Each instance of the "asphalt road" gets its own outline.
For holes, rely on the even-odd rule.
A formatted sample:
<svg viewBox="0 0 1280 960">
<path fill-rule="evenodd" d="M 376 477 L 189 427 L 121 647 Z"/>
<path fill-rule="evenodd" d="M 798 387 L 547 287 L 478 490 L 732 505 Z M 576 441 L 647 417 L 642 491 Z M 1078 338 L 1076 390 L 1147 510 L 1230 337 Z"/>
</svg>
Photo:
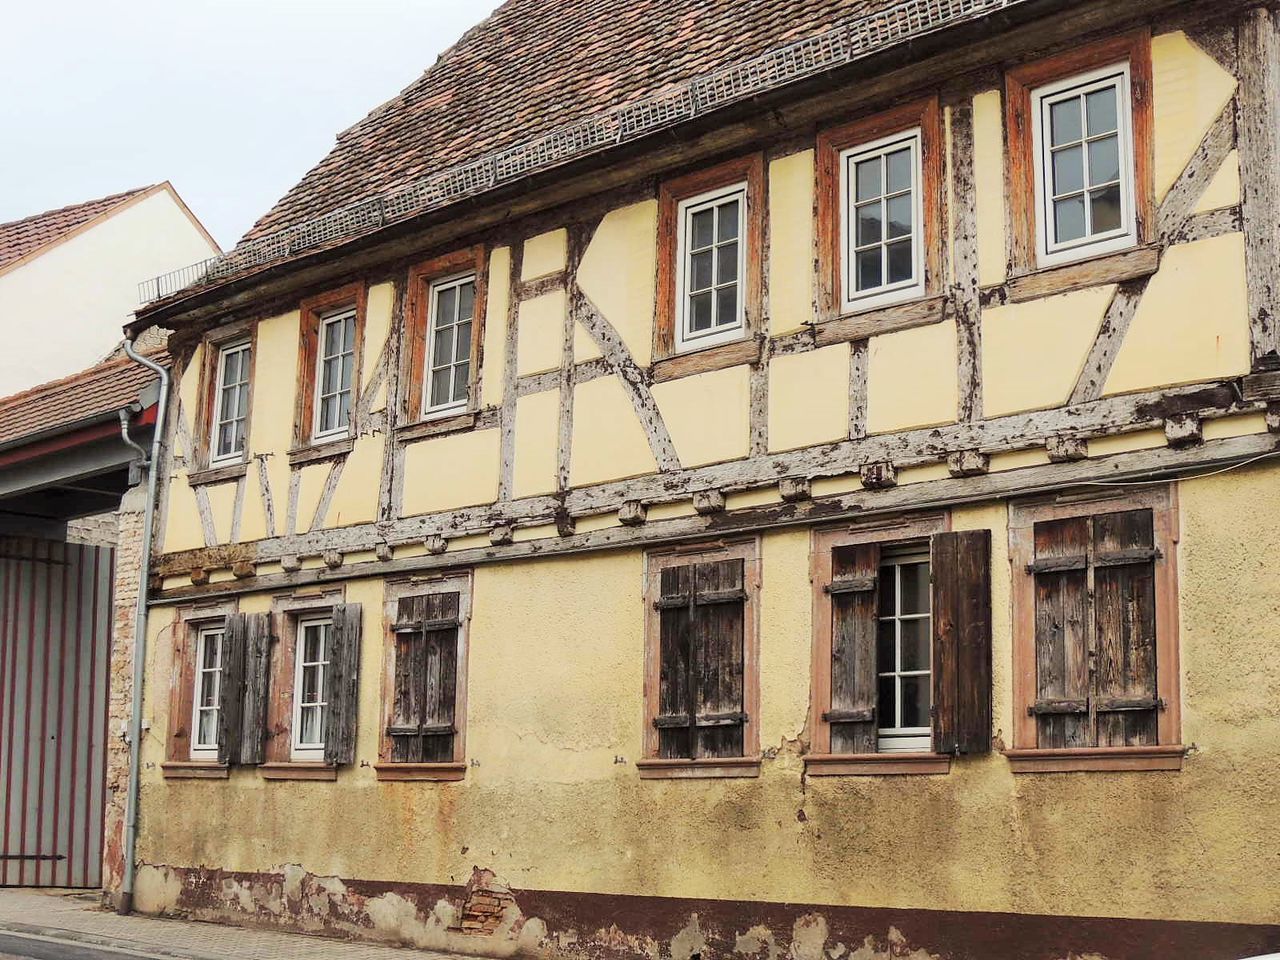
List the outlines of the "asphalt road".
<svg viewBox="0 0 1280 960">
<path fill-rule="evenodd" d="M 0 960 L 33 960 L 111 960 L 130 960 L 135 957 L 150 960 L 159 956 L 144 949 L 134 952 L 115 947 L 105 948 L 82 943 L 18 935 L 0 930 Z"/>
</svg>

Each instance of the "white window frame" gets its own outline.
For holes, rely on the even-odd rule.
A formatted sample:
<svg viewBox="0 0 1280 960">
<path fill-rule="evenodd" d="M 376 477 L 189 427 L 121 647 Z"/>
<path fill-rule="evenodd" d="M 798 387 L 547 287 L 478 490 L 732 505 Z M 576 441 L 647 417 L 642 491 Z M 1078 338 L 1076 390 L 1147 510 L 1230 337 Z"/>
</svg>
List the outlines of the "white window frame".
<svg viewBox="0 0 1280 960">
<path fill-rule="evenodd" d="M 225 623 L 204 624 L 197 628 L 195 651 L 195 668 L 193 672 L 193 690 L 190 747 L 190 760 L 195 761 L 217 761 L 219 757 L 218 735 L 220 723 L 220 702 L 223 661 L 225 650 Z M 200 743 L 199 738 L 201 712 L 212 711 L 215 718 L 214 732 L 215 738 L 212 744 Z M 218 638 L 218 667 L 210 671 L 203 666 L 206 645 L 214 635 Z M 203 682 L 206 674 L 212 674 L 215 691 L 213 707 L 201 708 Z"/>
<path fill-rule="evenodd" d="M 350 434 L 350 410 L 347 423 L 325 430 L 321 430 L 321 419 L 323 412 L 323 371 L 325 359 L 324 348 L 326 327 L 334 323 L 344 323 L 349 318 L 354 319 L 352 340 L 350 344 L 343 343 L 343 349 L 339 356 L 344 356 L 349 346 L 353 359 L 351 380 L 343 392 L 350 393 L 352 406 L 355 399 L 355 386 L 360 372 L 355 368 L 356 342 L 359 335 L 358 327 L 359 319 L 356 305 L 322 314 L 318 319 L 313 410 L 312 439 L 319 440 L 336 438 Z"/>
<path fill-rule="evenodd" d="M 676 260 L 676 353 L 684 353 L 742 339 L 745 333 L 747 248 L 747 213 L 748 183 L 743 181 L 679 201 L 677 208 L 678 230 Z M 694 214 L 706 208 L 713 208 L 736 196 L 739 204 L 737 291 L 737 314 L 734 324 L 695 334 L 689 332 L 689 291 L 687 287 L 690 231 Z M 712 301 L 713 321 L 715 316 L 716 299 L 713 293 Z M 715 267 L 715 257 L 713 257 L 713 274 Z"/>
<path fill-rule="evenodd" d="M 229 356 L 234 353 L 245 353 L 248 358 L 245 379 L 240 383 L 249 384 L 252 376 L 251 369 L 252 361 L 251 340 L 238 340 L 222 346 L 219 350 L 217 361 L 216 387 L 213 398 L 213 408 L 211 412 L 210 450 L 209 463 L 214 466 L 237 463 L 244 459 L 247 448 L 248 436 L 248 405 L 242 411 L 238 405 L 234 415 L 229 421 L 221 417 L 223 392 L 227 386 L 226 379 L 226 363 Z M 245 427 L 244 447 L 229 454 L 219 455 L 218 448 L 222 428 L 225 423 L 243 420 Z"/>
<path fill-rule="evenodd" d="M 840 173 L 841 313 L 851 313 L 922 297 L 925 292 L 925 254 L 923 180 L 923 131 L 918 126 L 887 137 L 841 151 L 839 155 Z M 913 216 L 912 230 L 913 274 L 910 280 L 887 284 L 867 292 L 858 293 L 854 279 L 856 264 L 855 245 L 856 199 L 854 193 L 855 184 L 851 172 L 857 163 L 878 156 L 882 157 L 903 144 L 910 144 L 912 151 L 912 182 Z"/>
<path fill-rule="evenodd" d="M 932 591 L 926 586 L 927 612 L 902 615 L 901 569 L 903 565 L 924 563 L 931 573 L 932 561 L 928 543 L 912 544 L 884 549 L 880 561 L 880 570 L 892 565 L 894 572 L 894 614 L 889 617 L 882 616 L 877 609 L 877 698 L 879 679 L 891 675 L 895 677 L 895 708 L 900 700 L 900 681 L 903 676 L 927 676 L 931 708 L 933 695 L 932 688 Z M 932 748 L 932 726 L 903 728 L 896 726 L 897 718 L 895 714 L 893 726 L 884 727 L 881 717 L 877 716 L 877 751 L 883 753 L 914 752 L 929 752 Z M 928 632 L 930 657 L 929 670 L 902 671 L 901 666 L 902 637 L 900 624 L 906 619 L 927 621 L 930 628 Z M 878 658 L 878 623 L 888 619 L 895 621 L 895 662 L 893 671 L 882 671 Z"/>
<path fill-rule="evenodd" d="M 1073 262 L 1132 247 L 1138 243 L 1135 188 L 1136 168 L 1133 145 L 1133 127 L 1130 64 L 1125 61 L 1034 89 L 1031 94 L 1035 194 L 1037 217 L 1037 265 L 1045 267 Z M 1115 230 L 1061 243 L 1052 240 L 1054 216 L 1049 168 L 1052 161 L 1048 128 L 1051 103 L 1113 85 L 1117 88 L 1117 129 L 1119 144 L 1121 226 Z M 1086 188 L 1086 209 L 1088 205 L 1088 192 Z M 1087 127 L 1081 131 L 1087 138 Z M 1082 126 L 1088 119 L 1082 116 Z"/>
<path fill-rule="evenodd" d="M 433 406 L 429 403 L 434 376 L 435 328 L 438 294 L 442 289 L 450 287 L 460 288 L 469 282 L 475 287 L 476 275 L 473 271 L 431 281 L 428 290 L 428 313 L 425 333 L 426 341 L 424 356 L 423 394 L 421 404 L 423 419 L 432 419 L 453 414 L 468 408 L 470 397 L 469 381 L 475 376 L 474 365 L 475 359 L 471 354 L 471 340 L 468 344 L 469 367 L 468 365 L 468 394 L 459 400 Z M 474 336 L 476 306 L 473 298 L 471 323 Z M 450 363 L 451 376 L 456 363 Z"/>
<path fill-rule="evenodd" d="M 291 729 L 291 761 L 323 761 L 325 751 L 324 728 L 329 704 L 323 698 L 330 664 L 333 621 L 332 616 L 313 616 L 298 617 L 295 632 L 293 703 Z M 324 659 L 309 665 L 322 665 L 321 681 L 317 692 L 322 699 L 317 703 L 321 708 L 321 738 L 318 743 L 305 743 L 301 740 L 302 724 L 302 709 L 303 674 L 308 662 L 304 659 L 306 630 L 310 626 L 318 626 L 326 628 L 323 651 Z"/>
</svg>

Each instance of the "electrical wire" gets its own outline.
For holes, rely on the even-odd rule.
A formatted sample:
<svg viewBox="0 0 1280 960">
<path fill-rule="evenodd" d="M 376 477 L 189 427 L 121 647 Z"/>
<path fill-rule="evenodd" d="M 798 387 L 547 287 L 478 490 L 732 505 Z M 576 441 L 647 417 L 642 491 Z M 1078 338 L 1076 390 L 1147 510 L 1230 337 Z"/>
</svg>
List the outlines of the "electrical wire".
<svg viewBox="0 0 1280 960">
<path fill-rule="evenodd" d="M 1212 471 L 1196 474 L 1177 474 L 1156 479 L 1141 481 L 1081 481 L 1079 485 L 1099 487 L 1125 487 L 1142 486 L 1167 483 L 1170 479 L 1185 480 L 1194 480 L 1207 478 L 1227 473 L 1263 460 L 1280 456 L 1280 450 L 1262 454 Z"/>
</svg>

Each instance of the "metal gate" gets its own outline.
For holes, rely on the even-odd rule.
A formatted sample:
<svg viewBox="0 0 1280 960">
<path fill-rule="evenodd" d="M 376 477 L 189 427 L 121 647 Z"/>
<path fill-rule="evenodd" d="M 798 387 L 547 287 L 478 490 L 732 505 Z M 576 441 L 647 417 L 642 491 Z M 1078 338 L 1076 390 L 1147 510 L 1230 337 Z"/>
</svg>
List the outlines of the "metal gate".
<svg viewBox="0 0 1280 960">
<path fill-rule="evenodd" d="M 0 537 L 0 886 L 98 887 L 101 883 L 108 688 L 114 549 L 25 538 Z"/>
</svg>

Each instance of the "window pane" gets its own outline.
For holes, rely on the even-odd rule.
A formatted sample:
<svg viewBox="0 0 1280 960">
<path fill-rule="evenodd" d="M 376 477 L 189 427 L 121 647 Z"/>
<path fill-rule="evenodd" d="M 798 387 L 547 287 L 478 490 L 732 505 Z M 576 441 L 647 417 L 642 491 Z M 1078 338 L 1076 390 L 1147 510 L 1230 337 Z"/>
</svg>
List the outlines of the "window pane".
<svg viewBox="0 0 1280 960">
<path fill-rule="evenodd" d="M 466 399 L 468 393 L 469 379 L 469 361 L 465 361 L 455 366 L 453 380 L 453 389 L 452 400 L 456 402 Z"/>
<path fill-rule="evenodd" d="M 337 418 L 337 410 L 338 410 L 336 397 L 328 397 L 322 401 L 319 422 L 319 428 L 322 433 L 332 429 L 336 426 Z"/>
<path fill-rule="evenodd" d="M 221 402 L 219 406 L 219 420 L 224 421 L 232 419 L 235 415 L 236 400 L 238 388 L 232 388 L 230 389 L 224 389 L 221 395 Z"/>
<path fill-rule="evenodd" d="M 911 614 L 929 612 L 929 568 L 927 562 L 903 564 L 900 569 L 902 597 L 900 603 L 900 613 Z"/>
<path fill-rule="evenodd" d="M 931 631 L 929 617 L 901 620 L 901 670 L 906 671 L 929 670 L 930 666 Z"/>
<path fill-rule="evenodd" d="M 1080 101 L 1077 96 L 1070 99 L 1058 102 L 1050 105 L 1051 144 L 1055 146 L 1080 140 L 1082 131 L 1080 108 Z"/>
<path fill-rule="evenodd" d="M 890 153 L 886 158 L 887 174 L 887 188 L 886 193 L 895 193 L 907 190 L 911 187 L 912 171 L 911 157 L 912 153 L 910 147 Z"/>
<path fill-rule="evenodd" d="M 430 407 L 436 407 L 449 403 L 451 398 L 450 371 L 448 367 L 441 370 L 433 371 L 432 375 L 429 402 Z"/>
<path fill-rule="evenodd" d="M 1057 196 L 1078 191 L 1083 189 L 1083 172 L 1082 149 L 1079 145 L 1053 152 L 1053 194 Z"/>
<path fill-rule="evenodd" d="M 344 350 L 349 351 L 353 350 L 355 338 L 355 316 L 352 314 L 347 316 L 343 324 L 344 336 L 343 342 Z"/>
<path fill-rule="evenodd" d="M 712 275 L 713 259 L 713 250 L 708 250 L 694 254 L 691 259 L 690 291 L 706 290 L 713 285 Z"/>
<path fill-rule="evenodd" d="M 324 341 L 323 356 L 333 356 L 339 352 L 339 333 L 340 323 L 336 321 L 332 321 L 325 324 L 324 329 Z"/>
<path fill-rule="evenodd" d="M 690 298 L 690 330 L 694 332 L 704 331 L 711 328 L 712 322 L 712 295 L 709 291 L 695 295 Z"/>
<path fill-rule="evenodd" d="M 911 194 L 905 194 L 888 200 L 886 205 L 887 235 L 890 239 L 910 235 L 912 229 L 913 213 L 913 200 Z"/>
<path fill-rule="evenodd" d="M 232 422 L 223 422 L 218 429 L 217 456 L 226 456 L 233 452 L 233 434 L 234 426 Z"/>
<path fill-rule="evenodd" d="M 201 711 L 199 718 L 199 729 L 197 743 L 202 746 L 214 746 L 217 742 L 217 711 Z"/>
<path fill-rule="evenodd" d="M 737 321 L 737 288 L 735 284 L 718 289 L 717 294 L 717 326 L 734 325 Z"/>
<path fill-rule="evenodd" d="M 475 287 L 473 281 L 468 281 L 458 287 L 458 295 L 459 299 L 458 312 L 459 319 L 471 319 L 474 315 L 474 301 Z"/>
<path fill-rule="evenodd" d="M 1091 210 L 1093 222 L 1093 232 L 1098 233 L 1119 229 L 1121 225 L 1121 201 L 1120 188 L 1118 184 L 1091 193 Z"/>
<path fill-rule="evenodd" d="M 1055 235 L 1057 242 L 1064 242 L 1079 239 L 1085 235 L 1084 211 L 1084 196 L 1077 196 L 1054 202 Z"/>
<path fill-rule="evenodd" d="M 247 381 L 242 383 L 236 390 L 237 400 L 236 406 L 237 412 L 237 416 L 241 417 L 245 416 L 248 407 L 249 387 Z"/>
<path fill-rule="evenodd" d="M 882 193 L 881 186 L 881 162 L 880 157 L 856 163 L 856 191 L 855 200 L 862 201 L 880 197 Z"/>
<path fill-rule="evenodd" d="M 738 254 L 739 248 L 737 242 L 732 242 L 717 248 L 717 283 L 722 284 L 735 281 L 738 276 Z"/>
<path fill-rule="evenodd" d="M 856 245 L 860 247 L 880 242 L 882 238 L 881 225 L 881 205 L 879 201 L 857 207 L 857 226 Z"/>
<path fill-rule="evenodd" d="M 336 392 L 338 388 L 338 373 L 339 361 L 337 357 L 333 357 L 324 361 L 322 368 L 321 394 L 330 394 Z"/>
<path fill-rule="evenodd" d="M 338 419 L 335 424 L 335 428 L 345 426 L 349 423 L 351 395 L 349 391 L 345 391 L 339 395 Z"/>
<path fill-rule="evenodd" d="M 912 279 L 913 271 L 913 253 L 911 240 L 907 240 L 888 245 L 888 283 L 906 282 Z"/>
<path fill-rule="evenodd" d="M 345 391 L 349 389 L 353 381 L 353 371 L 354 355 L 349 353 L 342 356 L 341 367 L 341 375 L 340 388 Z"/>
<path fill-rule="evenodd" d="M 714 242 L 714 211 L 710 209 L 695 212 L 691 218 L 691 247 L 697 249 L 709 246 Z"/>
<path fill-rule="evenodd" d="M 930 704 L 931 698 L 930 677 L 926 676 L 901 677 L 902 701 L 902 715 L 901 724 L 903 728 L 928 727 L 930 723 Z"/>
<path fill-rule="evenodd" d="M 718 225 L 717 242 L 722 242 L 737 239 L 739 231 L 739 216 L 740 202 L 736 199 L 718 206 Z"/>
<path fill-rule="evenodd" d="M 317 625 L 309 625 L 304 628 L 304 662 L 315 662 L 323 659 L 322 652 L 322 628 Z"/>
<path fill-rule="evenodd" d="M 455 346 L 454 361 L 461 361 L 469 359 L 472 331 L 472 323 L 468 321 L 457 325 L 455 336 Z"/>
<path fill-rule="evenodd" d="M 452 361 L 453 357 L 453 327 L 449 326 L 442 329 L 437 329 L 434 334 L 431 357 L 432 366 L 437 367 L 444 365 Z"/>
<path fill-rule="evenodd" d="M 238 453 L 244 451 L 246 431 L 244 419 L 235 420 L 234 427 L 234 435 L 231 452 Z"/>
<path fill-rule="evenodd" d="M 202 666 L 206 669 L 214 669 L 218 667 L 220 637 L 215 634 L 206 635 L 203 645 L 203 657 Z"/>
<path fill-rule="evenodd" d="M 894 568 L 890 566 L 884 566 L 879 569 L 879 607 L 878 612 L 880 616 L 892 616 L 896 610 L 895 579 Z"/>
<path fill-rule="evenodd" d="M 223 355 L 223 382 L 224 386 L 230 385 L 236 383 L 239 378 L 239 373 L 238 352 L 230 352 Z"/>
<path fill-rule="evenodd" d="M 881 728 L 892 728 L 897 726 L 896 716 L 895 689 L 896 682 L 894 677 L 881 677 L 878 682 L 877 725 Z"/>
<path fill-rule="evenodd" d="M 303 703 L 314 703 L 320 700 L 319 694 L 321 669 L 317 667 L 305 667 L 302 672 L 302 686 L 301 697 Z"/>
<path fill-rule="evenodd" d="M 1118 138 L 1113 136 L 1089 144 L 1089 178 L 1091 186 L 1120 180 Z"/>
<path fill-rule="evenodd" d="M 877 672 L 881 673 L 892 672 L 896 671 L 896 620 L 879 620 L 877 630 Z"/>
<path fill-rule="evenodd" d="M 1086 107 L 1088 131 L 1089 136 L 1096 136 L 1117 130 L 1117 89 L 1113 86 L 1090 93 L 1086 96 Z"/>
<path fill-rule="evenodd" d="M 857 254 L 857 289 L 862 290 L 869 289 L 881 286 L 882 280 L 881 249 L 877 247 Z"/>
<path fill-rule="evenodd" d="M 301 709 L 300 722 L 299 742 L 305 744 L 318 744 L 320 740 L 320 715 L 321 711 L 319 707 L 305 707 Z"/>
<path fill-rule="evenodd" d="M 437 305 L 435 323 L 437 327 L 454 322 L 457 291 L 455 287 L 446 287 L 439 290 L 437 296 Z"/>
</svg>

